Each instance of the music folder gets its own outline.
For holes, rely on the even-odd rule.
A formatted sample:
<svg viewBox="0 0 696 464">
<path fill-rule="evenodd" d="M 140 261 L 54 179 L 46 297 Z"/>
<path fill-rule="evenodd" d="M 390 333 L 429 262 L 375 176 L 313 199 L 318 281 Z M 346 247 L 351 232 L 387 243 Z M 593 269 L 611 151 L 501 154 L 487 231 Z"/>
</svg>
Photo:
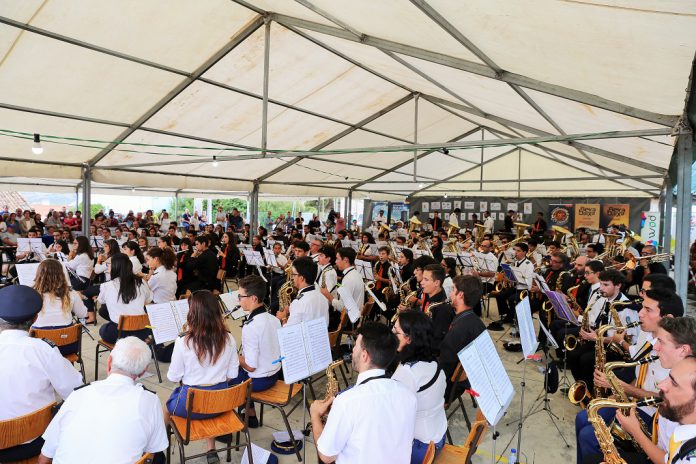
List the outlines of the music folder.
<svg viewBox="0 0 696 464">
<path fill-rule="evenodd" d="M 155 341 L 158 344 L 172 341 L 176 339 L 183 330 L 183 327 L 186 322 L 189 309 L 188 300 L 176 300 L 164 303 L 146 305 L 147 314 L 149 319 Z"/>
<path fill-rule="evenodd" d="M 286 325 L 277 331 L 280 350 L 285 384 L 293 384 L 327 368 L 332 361 L 329 339 L 325 319 L 319 318 L 290 326 Z"/>
<path fill-rule="evenodd" d="M 544 293 L 550 301 L 555 312 L 558 317 L 576 326 L 581 326 L 573 311 L 569 306 L 562 293 L 554 291 L 544 291 Z"/>
<path fill-rule="evenodd" d="M 485 330 L 472 342 L 461 350 L 458 354 L 459 359 L 466 373 L 472 389 L 478 394 L 476 401 L 487 421 L 492 425 L 496 425 L 502 417 L 509 406 L 514 396 L 514 388 L 498 354 L 489 333 Z"/>
</svg>

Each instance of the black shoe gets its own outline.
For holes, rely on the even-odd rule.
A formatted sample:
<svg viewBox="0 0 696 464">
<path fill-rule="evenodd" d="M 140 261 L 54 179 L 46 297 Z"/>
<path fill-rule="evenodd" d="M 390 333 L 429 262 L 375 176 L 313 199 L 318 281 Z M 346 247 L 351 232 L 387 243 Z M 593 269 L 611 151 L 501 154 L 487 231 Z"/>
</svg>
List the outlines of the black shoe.
<svg viewBox="0 0 696 464">
<path fill-rule="evenodd" d="M 493 321 L 495 322 L 491 322 L 487 327 L 488 330 L 495 331 L 502 331 L 505 329 L 500 321 Z"/>
<path fill-rule="evenodd" d="M 220 461 L 219 457 L 216 451 L 214 450 L 209 450 L 206 454 L 206 459 L 208 464 L 218 464 Z"/>
<path fill-rule="evenodd" d="M 513 352 L 521 352 L 522 348 L 521 343 L 517 342 L 504 342 L 503 347 L 506 351 Z"/>
<path fill-rule="evenodd" d="M 248 423 L 247 421 L 248 428 L 252 428 L 254 429 L 259 427 L 259 422 L 257 417 L 255 416 L 249 416 L 248 419 Z"/>
</svg>

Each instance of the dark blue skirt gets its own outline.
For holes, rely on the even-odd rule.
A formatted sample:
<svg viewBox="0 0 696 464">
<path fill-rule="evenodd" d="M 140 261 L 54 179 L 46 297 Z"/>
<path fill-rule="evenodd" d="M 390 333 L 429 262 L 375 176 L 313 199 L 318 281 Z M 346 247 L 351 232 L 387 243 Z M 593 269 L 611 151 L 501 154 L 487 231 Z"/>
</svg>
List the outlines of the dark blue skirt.
<svg viewBox="0 0 696 464">
<path fill-rule="evenodd" d="M 205 390 L 220 390 L 228 387 L 228 381 L 224 381 L 214 385 L 202 386 L 195 386 L 183 385 L 179 386 L 175 389 L 166 403 L 167 409 L 170 415 L 186 418 L 187 416 L 186 403 L 188 388 L 193 388 Z M 221 414 L 207 414 L 193 413 L 190 419 L 206 419 L 219 416 Z"/>
</svg>

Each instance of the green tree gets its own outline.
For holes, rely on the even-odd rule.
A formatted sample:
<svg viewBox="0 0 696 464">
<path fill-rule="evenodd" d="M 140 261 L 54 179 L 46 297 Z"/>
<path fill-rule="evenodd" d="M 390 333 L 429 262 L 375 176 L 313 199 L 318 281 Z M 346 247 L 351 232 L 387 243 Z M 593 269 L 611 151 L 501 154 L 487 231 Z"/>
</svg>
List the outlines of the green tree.
<svg viewBox="0 0 696 464">
<path fill-rule="evenodd" d="M 109 211 L 107 209 L 104 205 L 97 203 L 91 203 L 90 206 L 90 217 L 93 218 L 99 211 L 103 211 L 105 214 Z M 78 210 L 82 211 L 84 216 L 84 210 L 82 201 L 78 206 Z"/>
</svg>

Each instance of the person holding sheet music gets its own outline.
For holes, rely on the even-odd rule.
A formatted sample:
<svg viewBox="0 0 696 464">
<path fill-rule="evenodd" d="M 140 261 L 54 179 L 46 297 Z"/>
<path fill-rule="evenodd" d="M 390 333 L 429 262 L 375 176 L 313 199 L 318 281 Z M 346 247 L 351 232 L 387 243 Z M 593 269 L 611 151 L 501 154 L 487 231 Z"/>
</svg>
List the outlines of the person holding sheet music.
<svg viewBox="0 0 696 464">
<path fill-rule="evenodd" d="M 88 238 L 84 236 L 78 236 L 76 239 L 77 246 L 75 250 L 71 251 L 68 262 L 66 266 L 71 271 L 70 278 L 72 288 L 78 291 L 86 289 L 89 283 L 93 270 L 93 252 Z"/>
<path fill-rule="evenodd" d="M 78 293 L 70 288 L 69 282 L 66 278 L 62 264 L 58 261 L 51 259 L 45 259 L 38 265 L 34 289 L 43 297 L 43 305 L 32 325 L 33 328 L 48 329 L 54 329 L 68 327 L 74 323 L 73 316 L 79 319 L 87 318 L 87 309 Z M 58 347 L 63 355 L 75 353 L 78 347 L 76 343 Z"/>
<path fill-rule="evenodd" d="M 519 281 L 512 286 L 505 288 L 495 296 L 499 315 L 501 319 L 490 323 L 487 328 L 490 330 L 499 331 L 503 330 L 503 323 L 513 323 L 515 312 L 515 306 L 519 300 L 519 293 L 530 288 L 534 271 L 534 266 L 527 258 L 527 254 L 529 250 L 527 243 L 520 242 L 515 244 L 513 249 L 515 257 L 513 262 L 510 266 L 514 271 Z"/>
<path fill-rule="evenodd" d="M 404 384 L 417 398 L 416 418 L 411 457 L 411 464 L 421 464 L 431 441 L 435 443 L 436 455 L 444 445 L 447 419 L 444 407 L 446 384 L 446 376 L 437 361 L 432 349 L 433 326 L 432 321 L 423 313 L 411 310 L 400 312 L 392 330 L 399 342 L 398 351 L 399 364 L 391 378 Z"/>
<path fill-rule="evenodd" d="M 424 267 L 421 283 L 425 297 L 422 307 L 422 311 L 432 319 L 434 329 L 432 351 L 438 355 L 440 351 L 440 345 L 448 331 L 455 314 L 449 301 L 442 287 L 445 277 L 445 272 L 443 267 L 438 264 L 431 264 Z"/>
<path fill-rule="evenodd" d="M 209 291 L 203 290 L 189 296 L 189 309 L 186 320 L 187 330 L 176 339 L 167 376 L 170 381 L 179 383 L 166 403 L 165 422 L 169 422 L 170 416 L 187 417 L 186 401 L 189 388 L 209 390 L 218 390 L 226 388 L 238 377 L 240 363 L 235 339 L 226 326 L 216 297 Z M 208 456 L 215 455 L 215 439 L 207 439 Z M 194 414 L 191 418 L 202 419 L 215 417 L 220 414 Z"/>
<path fill-rule="evenodd" d="M 112 280 L 106 282 L 100 286 L 97 300 L 102 305 L 98 314 L 108 321 L 100 329 L 100 335 L 107 343 L 115 343 L 118 335 L 118 322 L 121 315 L 136 315 L 145 314 L 144 306 L 152 301 L 152 294 L 147 284 L 139 277 L 133 274 L 131 260 L 125 255 L 120 253 L 112 257 L 111 267 Z M 124 334 L 136 336 L 144 340 L 150 333 L 150 329 L 134 332 L 124 332 Z"/>
<path fill-rule="evenodd" d="M 360 274 L 355 268 L 356 251 L 352 248 L 346 247 L 342 247 L 338 249 L 336 256 L 336 267 L 343 275 L 341 285 L 346 288 L 357 305 L 358 309 L 362 309 L 365 301 L 365 295 L 363 279 Z M 335 297 L 327 288 L 321 288 L 321 292 L 328 300 L 333 309 L 339 313 L 346 309 L 344 302 L 339 297 Z"/>
<path fill-rule="evenodd" d="M 413 392 L 401 382 L 388 377 L 385 370 L 395 359 L 399 343 L 397 338 L 386 325 L 375 323 L 365 323 L 358 331 L 358 337 L 352 353 L 353 369 L 359 373 L 354 387 L 326 400 L 317 400 L 312 403 L 310 410 L 313 436 L 321 462 L 338 462 L 346 464 L 381 463 L 410 464 L 416 423 L 417 399 Z M 321 417 L 329 414 L 325 424 Z"/>
<path fill-rule="evenodd" d="M 252 378 L 252 390 L 257 392 L 266 390 L 275 385 L 281 367 L 280 358 L 280 350 L 277 333 L 281 325 L 278 319 L 266 311 L 264 304 L 266 293 L 266 283 L 260 276 L 252 275 L 242 278 L 239 282 L 239 291 L 238 296 L 240 306 L 247 315 L 247 319 L 242 328 L 242 354 L 239 358 L 242 369 L 236 379 L 231 382 L 235 384 L 240 383 L 248 378 Z M 248 427 L 253 428 L 259 427 L 253 404 L 245 413 L 248 418 Z"/>
<path fill-rule="evenodd" d="M 309 257 L 303 257 L 295 260 L 292 265 L 292 279 L 293 285 L 298 291 L 297 297 L 293 300 L 288 308 L 281 308 L 276 315 L 283 325 L 294 325 L 320 318 L 324 319 L 328 328 L 329 321 L 328 303 L 321 293 L 313 283 L 317 272 L 317 264 Z"/>
</svg>

